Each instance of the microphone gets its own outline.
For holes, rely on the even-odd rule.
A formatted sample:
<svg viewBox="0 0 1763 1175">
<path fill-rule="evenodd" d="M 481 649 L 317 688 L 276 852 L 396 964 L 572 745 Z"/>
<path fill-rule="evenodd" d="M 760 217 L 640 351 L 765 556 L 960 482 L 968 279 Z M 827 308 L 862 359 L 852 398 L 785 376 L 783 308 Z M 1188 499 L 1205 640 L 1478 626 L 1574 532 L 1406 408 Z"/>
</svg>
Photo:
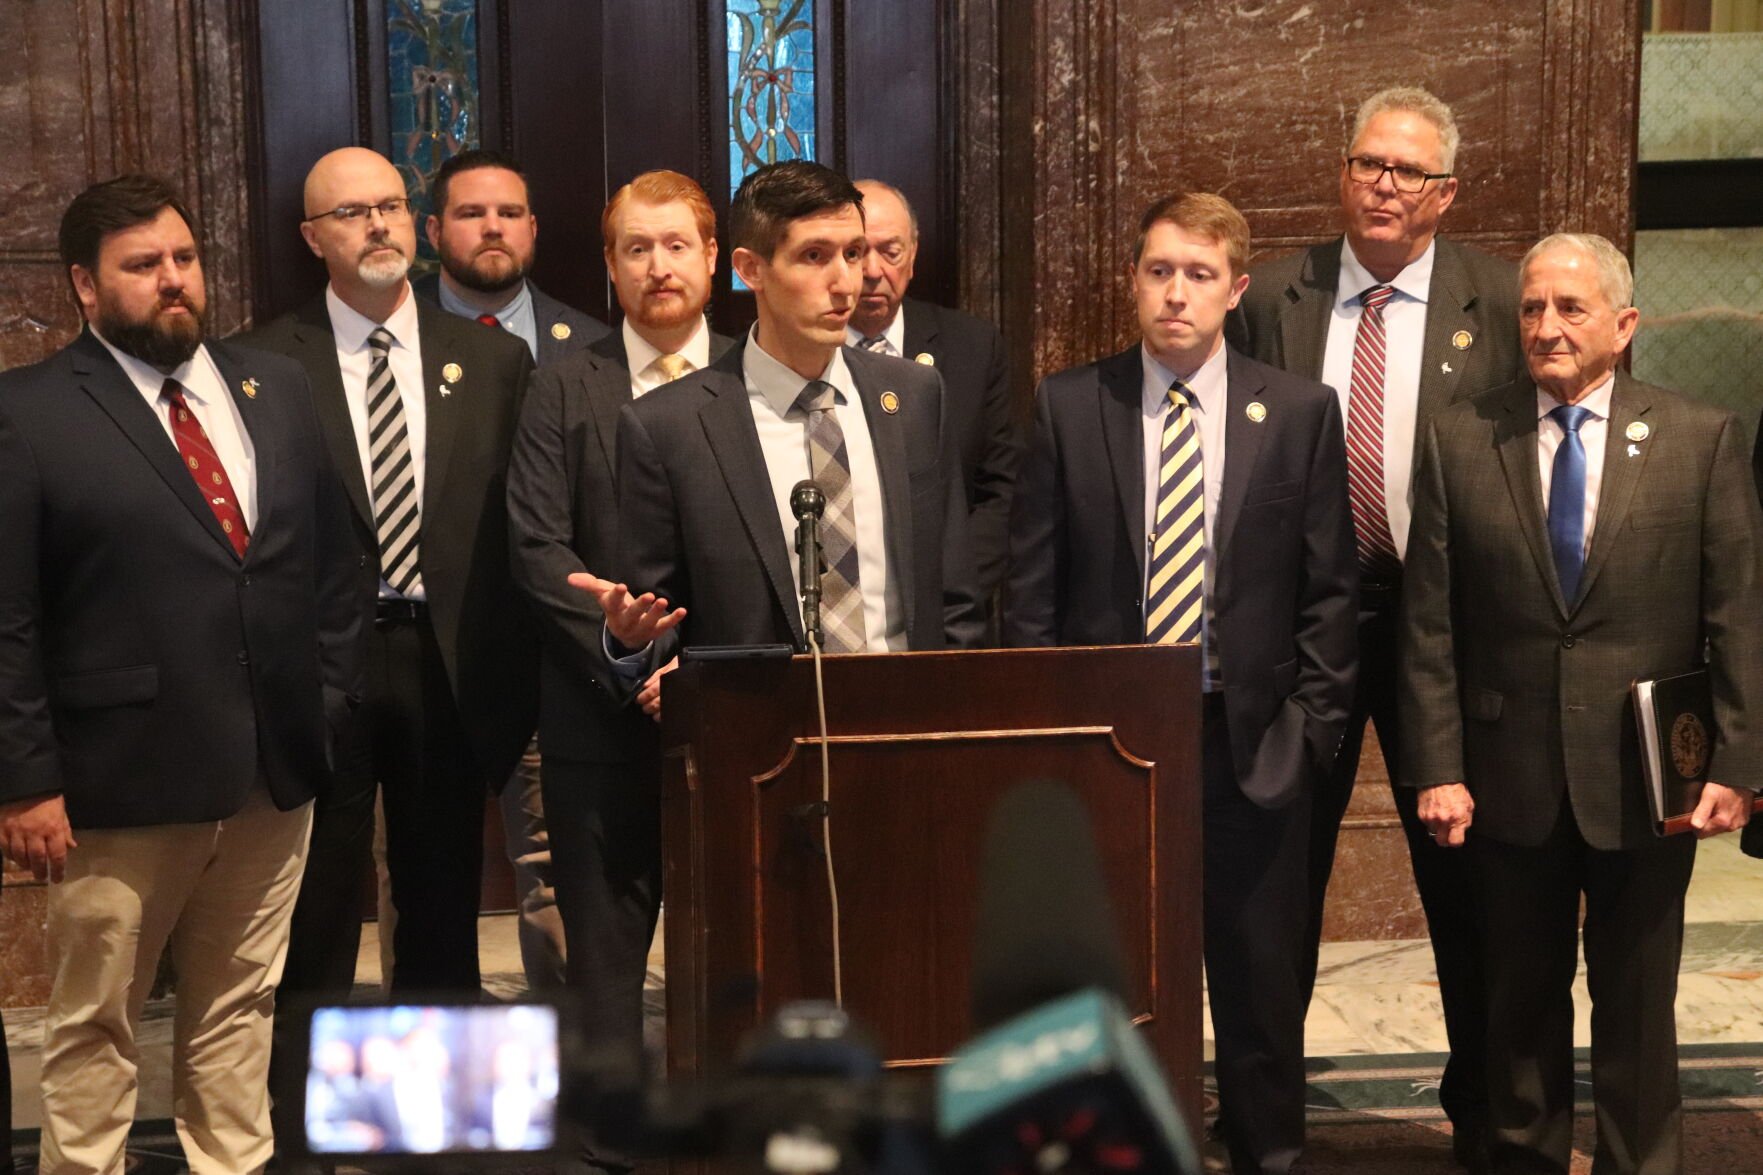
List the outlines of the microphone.
<svg viewBox="0 0 1763 1175">
<path fill-rule="evenodd" d="M 964 1045 L 937 1076 L 938 1131 L 953 1169 L 980 1175 L 1034 1171 L 1045 1174 L 1109 1171 L 1196 1175 L 1201 1170 L 1193 1144 L 1154 1057 L 1125 1007 L 1126 970 L 1087 812 L 1069 786 L 1037 780 L 1012 789 L 994 810 L 985 846 L 974 958 L 973 1017 L 981 1035 Z"/>
<path fill-rule="evenodd" d="M 822 639 L 820 609 L 821 599 L 820 579 L 824 564 L 818 526 L 826 505 L 825 493 L 817 483 L 810 479 L 796 483 L 791 492 L 790 506 L 798 522 L 796 547 L 799 557 L 799 587 L 804 635 L 814 647 L 819 648 Z"/>
</svg>

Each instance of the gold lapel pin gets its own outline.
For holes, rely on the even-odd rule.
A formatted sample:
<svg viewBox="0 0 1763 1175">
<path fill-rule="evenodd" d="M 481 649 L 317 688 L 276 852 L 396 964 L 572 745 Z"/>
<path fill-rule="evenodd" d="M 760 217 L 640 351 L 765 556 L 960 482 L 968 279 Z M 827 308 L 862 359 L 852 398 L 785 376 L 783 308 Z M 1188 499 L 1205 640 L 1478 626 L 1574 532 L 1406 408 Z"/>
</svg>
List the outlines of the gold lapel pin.
<svg viewBox="0 0 1763 1175">
<path fill-rule="evenodd" d="M 462 368 L 456 363 L 448 362 L 442 369 L 443 378 L 448 383 L 455 383 L 461 380 L 463 373 Z"/>
<path fill-rule="evenodd" d="M 1626 427 L 1625 434 L 1630 441 L 1638 442 L 1643 441 L 1650 435 L 1650 428 L 1644 421 L 1633 421 Z"/>
<path fill-rule="evenodd" d="M 915 362 L 922 365 L 934 367 L 935 363 L 934 356 L 928 352 L 920 352 L 915 357 Z"/>
<path fill-rule="evenodd" d="M 560 341 L 566 340 L 570 337 L 572 332 L 570 326 L 566 323 L 558 322 L 551 325 L 550 332 L 553 338 Z"/>
<path fill-rule="evenodd" d="M 895 392 L 889 390 L 883 392 L 880 398 L 880 403 L 884 412 L 888 414 L 896 414 L 900 407 L 900 400 Z"/>
<path fill-rule="evenodd" d="M 1474 342 L 1473 336 L 1468 330 L 1459 330 L 1452 336 L 1452 345 L 1459 350 L 1467 350 Z"/>
<path fill-rule="evenodd" d="M 259 390 L 259 382 L 254 378 L 247 378 L 242 382 L 241 389 L 247 398 L 254 399 L 257 397 Z"/>
<path fill-rule="evenodd" d="M 1257 400 L 1246 406 L 1245 413 L 1248 419 L 1256 424 L 1264 421 L 1267 415 L 1267 411 L 1264 405 Z"/>
</svg>

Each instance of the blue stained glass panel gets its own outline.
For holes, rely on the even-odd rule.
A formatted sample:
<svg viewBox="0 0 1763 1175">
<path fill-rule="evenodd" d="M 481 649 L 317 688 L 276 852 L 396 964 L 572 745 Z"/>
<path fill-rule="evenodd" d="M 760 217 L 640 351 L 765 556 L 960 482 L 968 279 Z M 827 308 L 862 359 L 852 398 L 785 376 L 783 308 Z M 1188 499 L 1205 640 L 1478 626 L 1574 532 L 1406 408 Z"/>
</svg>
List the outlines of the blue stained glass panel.
<svg viewBox="0 0 1763 1175">
<path fill-rule="evenodd" d="M 742 180 L 759 166 L 787 159 L 816 159 L 815 37 L 813 0 L 726 0 L 730 127 L 730 192 L 737 190 Z"/>
<path fill-rule="evenodd" d="M 391 160 L 404 177 L 418 222 L 430 212 L 429 191 L 441 163 L 458 152 L 479 146 L 479 98 L 477 0 L 386 0 L 388 89 Z M 421 260 L 433 264 L 434 258 L 423 233 L 417 232 Z"/>
</svg>

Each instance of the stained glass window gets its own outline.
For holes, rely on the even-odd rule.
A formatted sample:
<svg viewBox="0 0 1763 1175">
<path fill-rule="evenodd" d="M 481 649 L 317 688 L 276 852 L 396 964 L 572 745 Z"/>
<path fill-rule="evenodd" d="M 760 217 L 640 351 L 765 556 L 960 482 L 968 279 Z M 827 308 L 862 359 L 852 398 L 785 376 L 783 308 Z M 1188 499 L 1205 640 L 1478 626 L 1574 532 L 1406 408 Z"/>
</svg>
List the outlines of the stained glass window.
<svg viewBox="0 0 1763 1175">
<path fill-rule="evenodd" d="M 391 159 L 403 175 L 419 221 L 431 211 L 428 196 L 435 175 L 445 159 L 479 144 L 477 0 L 387 0 L 387 57 Z M 423 233 L 417 233 L 421 259 L 433 262 L 433 256 Z"/>
<path fill-rule="evenodd" d="M 816 159 L 814 15 L 814 0 L 726 0 L 730 127 L 730 192 L 734 191 L 748 174 L 766 164 L 788 159 Z"/>
</svg>

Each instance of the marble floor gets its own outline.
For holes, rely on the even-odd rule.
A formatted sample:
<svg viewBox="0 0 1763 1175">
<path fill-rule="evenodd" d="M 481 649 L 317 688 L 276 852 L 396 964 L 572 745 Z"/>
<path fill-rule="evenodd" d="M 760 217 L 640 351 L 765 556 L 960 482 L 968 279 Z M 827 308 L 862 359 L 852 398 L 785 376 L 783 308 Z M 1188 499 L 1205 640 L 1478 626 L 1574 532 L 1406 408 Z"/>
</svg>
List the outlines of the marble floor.
<svg viewBox="0 0 1763 1175">
<path fill-rule="evenodd" d="M 1678 1002 L 1678 1032 L 1683 1045 L 1763 1042 L 1763 863 L 1741 856 L 1734 836 L 1701 845 L 1687 905 L 1688 923 Z M 1380 941 L 1324 944 L 1318 984 L 1307 1025 L 1307 1052 L 1314 1057 L 1444 1052 L 1446 1044 L 1430 953 L 1426 942 Z M 170 1007 L 168 1003 L 150 1005 L 140 1032 L 142 1059 L 138 1117 L 148 1119 L 169 1116 Z M 36 1084 L 42 1015 L 35 1009 L 8 1009 L 4 1015 L 13 1068 L 15 1125 L 27 1129 L 37 1125 Z M 486 984 L 495 994 L 513 994 L 523 986 L 512 917 L 487 917 L 481 921 L 480 940 Z M 380 970 L 377 936 L 371 924 L 364 935 L 358 976 L 361 984 L 378 984 Z M 1574 989 L 1579 1012 L 1576 1044 L 1588 1044 L 1589 1003 L 1582 974 Z M 659 944 L 651 959 L 649 1004 L 658 1030 L 660 965 Z"/>
</svg>

